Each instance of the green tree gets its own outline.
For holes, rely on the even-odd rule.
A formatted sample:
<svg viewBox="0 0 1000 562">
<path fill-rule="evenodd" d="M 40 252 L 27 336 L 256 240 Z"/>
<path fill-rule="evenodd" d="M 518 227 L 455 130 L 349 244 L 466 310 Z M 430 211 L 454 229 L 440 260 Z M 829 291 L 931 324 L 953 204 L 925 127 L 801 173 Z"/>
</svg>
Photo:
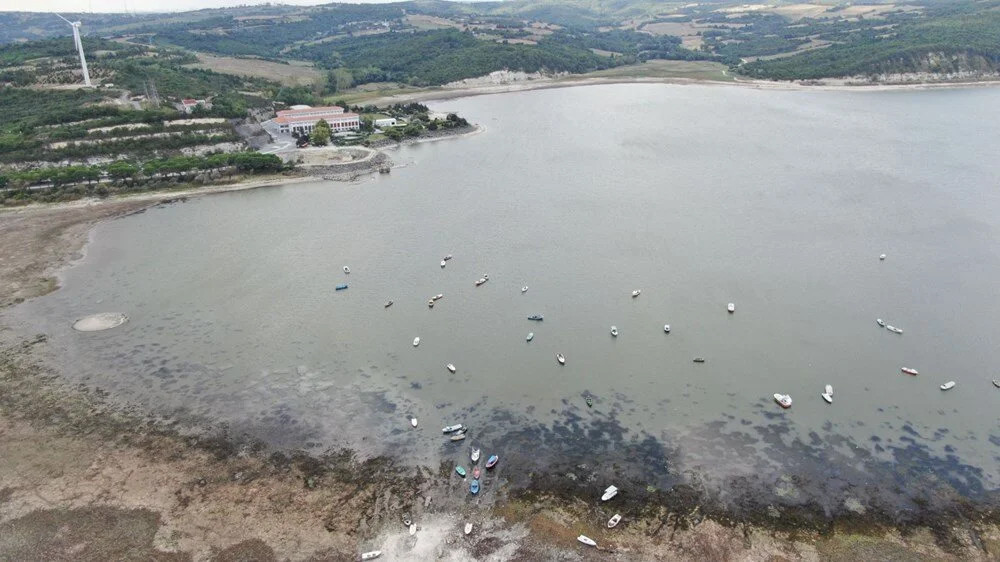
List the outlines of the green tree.
<svg viewBox="0 0 1000 562">
<path fill-rule="evenodd" d="M 315 125 L 310 135 L 310 142 L 314 145 L 319 146 L 323 146 L 329 143 L 332 133 L 329 125 L 326 121 L 321 119 Z"/>
<path fill-rule="evenodd" d="M 374 130 L 374 118 L 370 116 L 362 116 L 360 119 L 360 128 L 362 131 L 371 132 Z"/>
<path fill-rule="evenodd" d="M 8 185 L 9 181 L 9 178 L 5 175 L 0 175 L 0 188 L 4 188 Z"/>
<path fill-rule="evenodd" d="M 126 161 L 117 161 L 107 166 L 106 170 L 109 176 L 115 181 L 126 183 L 130 187 L 134 186 L 135 180 L 140 171 L 138 166 Z"/>
</svg>

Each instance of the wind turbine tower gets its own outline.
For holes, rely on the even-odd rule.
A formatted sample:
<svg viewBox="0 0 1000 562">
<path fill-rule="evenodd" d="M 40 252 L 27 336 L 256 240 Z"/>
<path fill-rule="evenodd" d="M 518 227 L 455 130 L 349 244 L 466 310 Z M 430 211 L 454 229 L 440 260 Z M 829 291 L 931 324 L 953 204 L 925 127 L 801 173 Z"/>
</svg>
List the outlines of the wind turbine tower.
<svg viewBox="0 0 1000 562">
<path fill-rule="evenodd" d="M 84 82 L 86 87 L 93 87 L 90 78 L 79 29 L 81 25 L 81 22 L 72 22 L 58 14 L 55 14 L 71 26 L 73 31 L 74 43 L 77 48 L 79 55 Z"/>
</svg>

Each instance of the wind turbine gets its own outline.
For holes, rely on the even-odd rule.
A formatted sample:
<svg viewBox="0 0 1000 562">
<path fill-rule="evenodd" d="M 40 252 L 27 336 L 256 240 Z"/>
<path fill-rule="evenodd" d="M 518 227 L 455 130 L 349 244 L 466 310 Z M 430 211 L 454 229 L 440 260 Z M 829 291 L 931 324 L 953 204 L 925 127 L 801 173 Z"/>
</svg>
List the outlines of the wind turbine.
<svg viewBox="0 0 1000 562">
<path fill-rule="evenodd" d="M 79 30 L 82 22 L 72 22 L 58 14 L 54 14 L 71 26 L 73 30 L 74 43 L 77 48 L 79 55 L 84 82 L 86 87 L 92 87 L 88 69 L 85 57 Z"/>
</svg>

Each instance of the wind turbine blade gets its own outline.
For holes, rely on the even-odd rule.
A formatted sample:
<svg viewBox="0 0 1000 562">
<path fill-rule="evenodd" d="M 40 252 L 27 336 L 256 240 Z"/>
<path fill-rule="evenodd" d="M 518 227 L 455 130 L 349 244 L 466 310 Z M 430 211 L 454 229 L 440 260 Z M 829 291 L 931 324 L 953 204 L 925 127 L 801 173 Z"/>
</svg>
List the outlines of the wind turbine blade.
<svg viewBox="0 0 1000 562">
<path fill-rule="evenodd" d="M 57 13 L 53 14 L 55 15 L 67 23 L 71 25 L 72 25 L 72 21 L 71 23 L 69 20 Z"/>
</svg>

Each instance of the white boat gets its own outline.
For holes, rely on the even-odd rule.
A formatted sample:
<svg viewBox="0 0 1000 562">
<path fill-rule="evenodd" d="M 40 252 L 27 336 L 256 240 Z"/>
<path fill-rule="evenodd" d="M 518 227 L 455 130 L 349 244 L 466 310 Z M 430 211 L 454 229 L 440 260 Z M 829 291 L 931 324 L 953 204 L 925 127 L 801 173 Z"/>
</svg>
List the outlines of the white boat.
<svg viewBox="0 0 1000 562">
<path fill-rule="evenodd" d="M 466 523 L 464 527 L 464 535 L 468 535 L 472 532 L 473 528 L 473 524 L 471 523 Z"/>
<path fill-rule="evenodd" d="M 577 537 L 578 541 L 589 546 L 597 546 L 597 543 L 592 539 L 584 535 L 581 535 Z"/>
<path fill-rule="evenodd" d="M 880 318 L 877 318 L 876 320 L 877 324 L 881 327 L 886 327 L 886 325 L 885 321 Z"/>
<path fill-rule="evenodd" d="M 344 266 L 343 269 L 344 273 L 348 274 L 351 272 L 349 267 L 348 266 Z"/>
<path fill-rule="evenodd" d="M 461 424 L 457 424 L 453 425 L 447 426 L 442 429 L 442 432 L 446 434 L 448 433 L 452 433 L 461 430 L 464 426 Z"/>
<path fill-rule="evenodd" d="M 435 301 L 442 299 L 444 295 L 442 294 L 438 294 L 431 298 Z"/>
<path fill-rule="evenodd" d="M 611 330 L 610 332 L 613 337 L 617 337 L 618 335 L 618 331 L 616 326 L 611 326 Z"/>
<path fill-rule="evenodd" d="M 950 381 L 943 384 L 940 386 L 941 390 L 950 390 L 950 389 L 955 387 L 956 383 L 955 381 Z"/>
<path fill-rule="evenodd" d="M 885 260 L 887 256 L 884 253 L 879 256 L 880 261 L 883 260 Z"/>
<path fill-rule="evenodd" d="M 526 338 L 526 341 L 531 342 L 534 336 L 534 333 L 530 331 Z"/>
<path fill-rule="evenodd" d="M 556 356 L 557 360 L 560 365 L 564 365 L 566 361 L 565 357 L 561 354 L 557 354 Z"/>
<path fill-rule="evenodd" d="M 614 528 L 619 523 L 621 519 L 621 515 L 619 514 L 615 514 L 607 523 L 607 527 L 610 528 Z"/>
<path fill-rule="evenodd" d="M 916 376 L 917 375 L 919 374 L 917 370 L 912 368 L 904 367 L 902 367 L 901 370 L 904 373 Z"/>
<path fill-rule="evenodd" d="M 602 501 L 607 501 L 616 496 L 618 492 L 618 488 L 614 485 L 610 485 L 604 492 L 601 498 Z"/>
<path fill-rule="evenodd" d="M 415 337 L 412 343 L 413 346 L 415 347 L 419 345 L 420 343 L 420 339 L 419 337 Z"/>
<path fill-rule="evenodd" d="M 473 449 L 470 455 L 470 458 L 473 463 L 477 463 L 481 456 L 481 450 L 479 449 Z"/>
<path fill-rule="evenodd" d="M 383 551 L 378 550 L 366 552 L 361 554 L 361 560 L 370 560 L 375 559 L 381 556 L 382 552 Z"/>
<path fill-rule="evenodd" d="M 474 285 L 479 286 L 483 284 L 488 280 L 484 278 L 481 278 L 474 283 L 476 284 Z"/>
<path fill-rule="evenodd" d="M 669 324 L 665 324 L 663 328 L 665 333 L 670 333 L 670 326 Z"/>
<path fill-rule="evenodd" d="M 886 329 L 889 331 L 898 334 L 902 334 L 903 330 L 887 324 Z"/>
<path fill-rule="evenodd" d="M 435 302 L 433 299 L 429 299 L 431 300 L 428 300 L 428 304 L 429 308 L 433 308 Z"/>
<path fill-rule="evenodd" d="M 489 275 L 484 273 L 482 276 L 482 279 L 487 280 L 489 280 Z"/>
<path fill-rule="evenodd" d="M 528 290 L 528 286 L 524 286 L 521 288 L 521 292 L 524 293 Z"/>
<path fill-rule="evenodd" d="M 466 437 L 466 433 L 462 432 L 451 436 L 450 439 L 452 441 L 460 441 L 465 439 Z"/>
<path fill-rule="evenodd" d="M 832 398 L 833 394 L 833 389 L 832 385 L 827 384 L 829 385 L 825 385 L 825 393 L 831 396 Z"/>
<path fill-rule="evenodd" d="M 832 404 L 833 399 L 832 395 L 825 392 L 821 394 L 822 397 L 827 403 Z"/>
<path fill-rule="evenodd" d="M 995 387 L 1000 388 L 1000 380 L 994 378 L 992 382 Z"/>
<path fill-rule="evenodd" d="M 410 423 L 412 427 L 417 427 L 418 423 L 417 417 L 416 419 L 415 417 L 410 419 Z"/>
<path fill-rule="evenodd" d="M 409 533 L 411 536 L 415 535 L 417 528 L 417 527 L 415 523 L 411 523 L 409 527 Z"/>
<path fill-rule="evenodd" d="M 449 255 L 444 256 L 442 260 L 442 261 L 446 261 L 451 260 L 453 256 L 451 254 L 447 254 Z"/>
<path fill-rule="evenodd" d="M 449 371 L 454 374 L 456 371 L 456 369 L 454 365 L 452 364 L 447 364 L 446 367 L 448 370 Z"/>
<path fill-rule="evenodd" d="M 446 261 L 442 260 L 440 263 L 440 267 L 443 268 L 446 266 Z"/>
<path fill-rule="evenodd" d="M 734 313 L 735 311 L 735 307 L 734 303 L 728 303 L 727 308 L 728 312 L 730 313 Z"/>
<path fill-rule="evenodd" d="M 638 297 L 641 293 L 641 289 L 637 289 L 633 291 L 632 290 L 631 296 L 634 298 Z"/>
<path fill-rule="evenodd" d="M 783 408 L 788 409 L 792 404 L 792 400 L 790 396 L 777 393 L 773 395 L 775 401 Z"/>
</svg>

